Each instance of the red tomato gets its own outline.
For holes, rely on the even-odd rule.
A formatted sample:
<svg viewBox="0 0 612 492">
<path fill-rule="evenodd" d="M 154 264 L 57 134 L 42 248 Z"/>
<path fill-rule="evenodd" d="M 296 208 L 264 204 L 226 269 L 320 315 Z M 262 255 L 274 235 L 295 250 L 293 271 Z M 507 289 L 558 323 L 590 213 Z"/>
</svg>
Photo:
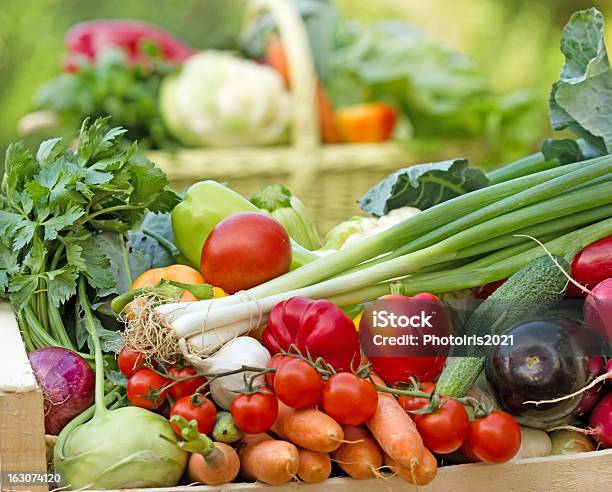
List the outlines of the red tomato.
<svg viewBox="0 0 612 492">
<path fill-rule="evenodd" d="M 261 387 L 258 392 L 250 394 L 242 394 L 234 399 L 230 407 L 230 412 L 236 426 L 243 432 L 254 434 L 265 432 L 271 428 L 275 421 L 278 414 L 278 404 L 276 396 L 266 387 Z"/>
<path fill-rule="evenodd" d="M 278 398 L 284 403 L 290 407 L 298 409 L 308 408 L 313 406 L 319 401 L 324 384 L 323 378 L 314 367 L 304 360 L 297 358 L 293 358 L 293 360 L 285 361 L 276 374 L 274 381 L 274 390 Z"/>
<path fill-rule="evenodd" d="M 208 237 L 203 247 L 201 259 L 201 270 L 207 282 L 230 294 L 253 287 L 279 276 L 289 271 L 292 257 L 292 248 L 288 234 L 279 222 L 262 213 L 254 212 L 244 212 L 229 216 L 217 224 Z"/>
<path fill-rule="evenodd" d="M 470 440 L 466 438 L 466 439 L 462 445 L 461 444 L 460 450 L 461 454 L 467 459 L 472 462 L 477 462 L 481 461 L 474 453 L 474 452 L 469 441 Z"/>
<path fill-rule="evenodd" d="M 596 285 L 605 280 L 612 277 L 612 236 L 610 236 L 593 243 L 586 247 L 573 258 L 570 269 L 572 277 L 580 284 L 592 290 Z M 566 297 L 573 298 L 584 298 L 588 295 L 577 287 L 570 283 L 566 292 Z"/>
<path fill-rule="evenodd" d="M 293 357 L 287 356 L 281 354 L 277 354 L 271 358 L 266 367 L 269 368 L 273 368 L 279 370 L 285 362 L 294 359 Z M 265 374 L 265 378 L 267 386 L 272 389 L 274 388 L 275 372 L 270 372 Z"/>
<path fill-rule="evenodd" d="M 410 417 L 414 419 L 415 416 L 416 415 L 410 412 L 414 410 L 419 410 L 428 406 L 431 401 L 427 398 L 408 396 L 401 396 L 398 398 L 398 402 L 403 409 L 407 411 Z M 430 382 L 425 382 L 420 384 L 420 390 L 428 393 L 432 394 L 435 388 L 435 384 Z"/>
<path fill-rule="evenodd" d="M 144 363 L 144 358 L 140 353 L 125 346 L 124 346 L 120 352 L 117 358 L 118 367 L 121 373 L 128 378 L 132 376 Z"/>
<path fill-rule="evenodd" d="M 473 451 L 474 455 L 480 460 L 489 463 L 502 463 L 511 460 L 519 450 L 521 443 L 521 434 L 519 426 L 511 415 L 501 411 L 496 411 L 484 418 L 478 419 L 471 423 L 467 439 L 468 445 Z"/>
<path fill-rule="evenodd" d="M 370 419 L 376 411 L 378 399 L 378 394 L 374 385 L 368 380 L 363 379 L 352 373 L 348 372 L 342 372 L 332 376 L 325 384 L 321 401 L 324 411 L 340 424 L 345 425 L 359 425 Z"/>
<path fill-rule="evenodd" d="M 207 434 L 211 432 L 215 426 L 217 413 L 215 406 L 209 399 L 200 394 L 194 394 L 190 396 L 183 396 L 174 403 L 170 412 L 170 418 L 176 415 L 183 416 L 188 422 L 194 419 L 197 421 L 198 431 L 202 434 Z M 174 424 L 171 424 L 177 436 L 182 437 L 180 428 Z"/>
<path fill-rule="evenodd" d="M 132 405 L 152 410 L 162 405 L 166 397 L 166 390 L 157 391 L 169 382 L 168 380 L 150 369 L 145 368 L 141 368 L 134 373 L 128 380 L 127 389 L 127 397 Z"/>
<path fill-rule="evenodd" d="M 170 367 L 167 372 L 175 379 L 191 378 L 182 381 L 174 383 L 174 379 L 170 379 L 170 385 L 168 388 L 168 392 L 175 401 L 185 396 L 190 396 L 197 392 L 200 387 L 208 381 L 203 377 L 191 377 L 197 375 L 197 371 L 190 367 Z"/>
<path fill-rule="evenodd" d="M 468 415 L 464 407 L 454 399 L 441 398 L 442 406 L 437 410 L 431 413 L 423 414 L 415 414 L 413 417 L 424 444 L 430 451 L 440 454 L 446 454 L 451 453 L 459 449 L 467 437 L 469 429 L 469 420 Z"/>
</svg>

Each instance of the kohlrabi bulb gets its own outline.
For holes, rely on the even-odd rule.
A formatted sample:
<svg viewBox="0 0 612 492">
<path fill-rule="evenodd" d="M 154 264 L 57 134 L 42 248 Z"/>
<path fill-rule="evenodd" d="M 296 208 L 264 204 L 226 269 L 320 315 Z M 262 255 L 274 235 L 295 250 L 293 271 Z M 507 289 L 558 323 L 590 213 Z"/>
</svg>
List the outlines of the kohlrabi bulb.
<svg viewBox="0 0 612 492">
<path fill-rule="evenodd" d="M 63 476 L 61 486 L 70 489 L 110 489 L 152 487 L 168 487 L 176 485 L 183 474 L 189 455 L 177 446 L 175 435 L 169 423 L 164 417 L 139 407 L 124 407 L 115 410 L 97 414 L 89 421 L 71 430 L 67 428 L 68 436 L 60 434 L 54 452 L 55 471 Z"/>
</svg>

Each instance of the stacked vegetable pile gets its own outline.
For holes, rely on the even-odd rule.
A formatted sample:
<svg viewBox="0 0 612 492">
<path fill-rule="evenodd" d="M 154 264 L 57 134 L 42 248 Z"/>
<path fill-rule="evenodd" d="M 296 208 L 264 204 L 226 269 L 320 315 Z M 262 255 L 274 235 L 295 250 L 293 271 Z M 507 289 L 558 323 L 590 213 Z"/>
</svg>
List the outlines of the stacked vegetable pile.
<svg viewBox="0 0 612 492">
<path fill-rule="evenodd" d="M 416 486 L 432 482 L 440 465 L 458 462 L 502 463 L 516 458 L 572 453 L 612 447 L 612 396 L 610 392 L 612 324 L 612 141 L 608 118 L 591 118 L 610 101 L 606 88 L 612 73 L 605 50 L 602 15 L 593 9 L 574 14 L 561 41 L 567 63 L 551 95 L 551 119 L 555 129 L 570 128 L 580 139 L 548 140 L 539 152 L 485 175 L 462 159 L 403 168 L 372 188 L 359 202 L 372 217 L 353 218 L 335 227 L 321 241 L 302 203 L 283 186 L 271 185 L 248 199 L 213 181 L 196 182 L 181 198 L 167 188 L 166 176 L 132 146 L 121 146 L 122 131 L 102 119 L 83 123 L 74 149 L 55 139 L 44 142 L 34 156 L 20 143 L 8 148 L 0 205 L 0 285 L 14 307 L 34 371 L 45 394 L 47 434 L 57 435 L 52 464 L 67 489 L 173 486 L 182 481 L 218 485 L 240 479 L 278 485 L 295 479 L 316 484 L 333 475 L 361 479 L 396 476 Z M 378 302 L 392 302 L 414 317 L 427 305 L 437 313 L 432 324 L 450 336 L 514 340 L 427 356 L 368 353 L 369 309 Z M 403 333 L 418 336 L 420 328 L 406 327 Z"/>
<path fill-rule="evenodd" d="M 21 122 L 22 132 L 35 131 L 59 125 L 70 135 L 83 118 L 111 115 L 115 124 L 127 128 L 132 139 L 138 138 L 144 147 L 171 149 L 179 145 L 225 147 L 287 143 L 292 110 L 290 64 L 304 64 L 302 60 L 288 59 L 273 18 L 267 14 L 248 18 L 241 39 L 242 55 L 212 50 L 198 51 L 160 28 L 139 22 L 124 20 L 97 20 L 76 25 L 67 33 L 65 71 L 42 86 L 34 98 L 33 112 Z M 315 102 L 320 119 L 321 138 L 324 143 L 382 142 L 391 139 L 409 140 L 414 137 L 430 142 L 433 138 L 476 137 L 488 134 L 489 142 L 497 145 L 516 140 L 514 130 L 531 117 L 533 103 L 525 91 L 500 97 L 493 94 L 472 60 L 447 50 L 411 26 L 396 22 L 386 22 L 365 26 L 343 20 L 332 1 L 291 0 L 306 26 L 318 74 Z M 519 143 L 531 143 L 532 135 L 528 134 Z"/>
</svg>

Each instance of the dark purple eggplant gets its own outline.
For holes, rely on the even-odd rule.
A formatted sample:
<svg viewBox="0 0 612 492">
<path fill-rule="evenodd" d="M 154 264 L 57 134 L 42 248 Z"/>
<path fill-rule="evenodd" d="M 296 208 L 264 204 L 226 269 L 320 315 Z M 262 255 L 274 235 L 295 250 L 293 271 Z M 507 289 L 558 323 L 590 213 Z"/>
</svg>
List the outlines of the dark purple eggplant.
<svg viewBox="0 0 612 492">
<path fill-rule="evenodd" d="M 492 391 L 501 409 L 515 416 L 519 423 L 532 427 L 545 428 L 566 423 L 579 411 L 584 395 L 578 396 L 555 403 L 537 405 L 524 403 L 528 401 L 550 400 L 570 394 L 584 387 L 593 377 L 593 358 L 589 353 L 590 341 L 586 339 L 588 332 L 580 323 L 561 318 L 547 318 L 523 322 L 512 326 L 503 333 L 512 340 L 512 344 L 497 346 L 488 357 L 486 365 L 486 376 Z"/>
</svg>

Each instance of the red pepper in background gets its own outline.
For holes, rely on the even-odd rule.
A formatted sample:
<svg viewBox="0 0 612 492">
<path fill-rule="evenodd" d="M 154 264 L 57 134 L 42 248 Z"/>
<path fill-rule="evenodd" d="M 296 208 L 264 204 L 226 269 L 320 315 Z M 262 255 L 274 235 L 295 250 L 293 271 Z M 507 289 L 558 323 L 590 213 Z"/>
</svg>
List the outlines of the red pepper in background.
<svg viewBox="0 0 612 492">
<path fill-rule="evenodd" d="M 589 289 L 593 289 L 596 285 L 605 280 L 612 277 L 612 235 L 587 246 L 573 258 L 570 266 L 570 270 L 572 278 L 582 285 Z M 570 283 L 565 294 L 565 298 L 586 298 L 587 294 L 577 287 Z"/>
<path fill-rule="evenodd" d="M 267 325 L 262 337 L 263 345 L 274 355 L 282 351 L 289 351 L 292 344 L 305 356 L 308 352 L 315 361 L 320 356 L 338 371 L 356 369 L 360 363 L 359 341 L 352 320 L 345 315 L 340 308 L 326 300 L 312 300 L 301 297 L 295 297 L 277 304 L 271 311 Z"/>
<path fill-rule="evenodd" d="M 91 61 L 95 60 L 100 51 L 105 48 L 114 47 L 122 49 L 128 55 L 128 62 L 132 65 L 146 61 L 146 56 L 141 49 L 144 43 L 150 43 L 158 47 L 160 57 L 170 63 L 181 63 L 197 51 L 162 29 L 144 22 L 128 20 L 96 20 L 79 23 L 73 26 L 66 34 L 65 45 L 69 52 L 65 64 L 66 71 L 75 72 L 79 65 L 79 60 L 85 59 Z"/>
</svg>

